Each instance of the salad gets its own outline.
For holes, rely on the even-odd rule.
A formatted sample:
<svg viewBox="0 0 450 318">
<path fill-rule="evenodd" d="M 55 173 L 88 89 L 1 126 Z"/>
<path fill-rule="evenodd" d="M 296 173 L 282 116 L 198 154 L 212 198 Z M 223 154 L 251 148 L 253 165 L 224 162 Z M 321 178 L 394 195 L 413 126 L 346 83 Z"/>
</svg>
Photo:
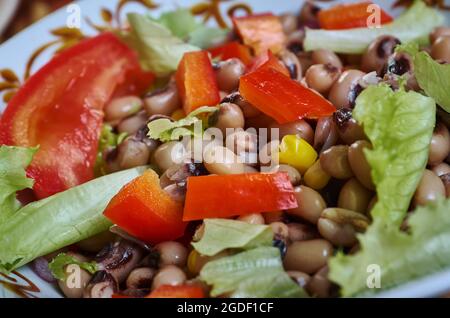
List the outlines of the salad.
<svg viewBox="0 0 450 318">
<path fill-rule="evenodd" d="M 132 13 L 127 16 L 128 27 L 104 31 L 61 51 L 22 85 L 0 116 L 0 273 L 7 274 L 29 263 L 42 279 L 57 285 L 67 298 L 331 297 L 368 296 L 450 267 L 450 29 L 439 12 L 418 0 L 395 19 L 377 6 L 374 16 L 368 9 L 372 2 L 345 4 L 322 9 L 308 2 L 295 14 L 254 13 L 232 17 L 232 27 L 212 27 L 198 21 L 189 9 L 182 8 L 156 16 Z"/>
</svg>

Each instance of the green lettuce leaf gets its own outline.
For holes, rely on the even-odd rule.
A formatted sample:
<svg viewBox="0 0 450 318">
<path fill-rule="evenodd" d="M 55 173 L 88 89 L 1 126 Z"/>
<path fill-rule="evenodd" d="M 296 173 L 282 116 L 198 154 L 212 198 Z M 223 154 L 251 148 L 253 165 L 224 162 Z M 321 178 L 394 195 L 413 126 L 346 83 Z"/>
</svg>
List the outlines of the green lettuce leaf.
<svg viewBox="0 0 450 318">
<path fill-rule="evenodd" d="M 250 249 L 261 246 L 272 246 L 273 232 L 269 225 L 256 225 L 234 220 L 222 219 L 205 219 L 204 222 L 205 227 L 203 236 L 200 241 L 191 244 L 201 255 L 213 256 L 224 250 L 231 248 L 240 249 Z"/>
<path fill-rule="evenodd" d="M 200 273 L 200 279 L 213 286 L 211 293 L 213 297 L 226 294 L 234 298 L 277 298 L 300 297 L 306 297 L 304 290 L 291 280 L 284 270 L 281 259 L 279 249 L 272 247 L 260 247 L 231 256 L 212 261 L 206 264 Z"/>
<path fill-rule="evenodd" d="M 17 211 L 20 207 L 20 205 L 17 201 L 16 196 L 16 192 L 22 190 L 33 187 L 34 180 L 27 177 L 25 170 L 31 162 L 38 148 L 26 148 L 20 147 L 0 146 L 0 225 L 3 223 Z"/>
<path fill-rule="evenodd" d="M 114 148 L 121 144 L 128 135 L 127 133 L 123 133 L 119 134 L 115 133 L 113 127 L 108 124 L 104 124 L 102 127 L 97 154 L 95 166 L 95 176 L 102 176 L 106 174 L 105 167 L 105 162 L 103 157 L 103 153 L 106 149 L 110 148 Z"/>
<path fill-rule="evenodd" d="M 179 63 L 186 52 L 197 51 L 201 48 L 184 42 L 172 34 L 171 31 L 161 24 L 154 21 L 142 15 L 132 13 L 127 16 L 131 27 L 131 31 L 126 33 L 122 33 L 121 36 L 125 42 L 138 52 L 141 65 L 144 70 L 152 72 L 161 77 L 166 76 L 173 72 L 177 69 Z"/>
<path fill-rule="evenodd" d="M 434 99 L 438 105 L 439 105 L 446 111 L 450 113 L 450 64 L 441 64 L 435 61 L 427 52 L 421 51 L 419 53 L 419 46 L 415 43 L 410 43 L 408 44 L 397 47 L 397 51 L 402 51 L 407 53 L 412 57 L 414 66 L 414 75 L 420 87 L 426 94 Z"/>
<path fill-rule="evenodd" d="M 66 277 L 65 268 L 68 265 L 77 265 L 81 268 L 92 274 L 94 274 L 98 269 L 97 263 L 93 261 L 94 262 L 81 262 L 76 259 L 72 256 L 68 255 L 64 253 L 60 253 L 49 263 L 49 268 L 52 273 L 54 277 L 60 280 L 65 280 Z"/>
<path fill-rule="evenodd" d="M 429 146 L 435 123 L 436 107 L 434 100 L 415 92 L 407 92 L 400 90 L 395 92 L 386 85 L 380 86 L 371 86 L 364 90 L 357 99 L 353 115 L 355 119 L 363 125 L 366 134 L 372 142 L 373 149 L 364 151 L 372 170 L 372 177 L 377 191 L 378 201 L 371 212 L 374 219 L 381 218 L 386 225 L 397 227 L 404 218 L 412 197 L 425 169 L 428 158 Z"/>
<path fill-rule="evenodd" d="M 338 53 L 359 54 L 364 52 L 371 42 L 381 35 L 391 35 L 398 38 L 404 43 L 412 41 L 418 41 L 425 44 L 428 42 L 428 35 L 434 28 L 444 23 L 444 17 L 436 10 L 428 6 L 423 2 L 418 0 L 405 12 L 391 23 L 383 25 L 379 28 L 358 28 L 346 30 L 319 30 L 307 29 L 304 44 L 305 51 L 310 51 L 318 49 L 327 49 Z"/>
<path fill-rule="evenodd" d="M 410 228 L 408 233 L 403 232 L 396 228 L 391 227 L 387 228 L 380 222 L 376 221 L 365 234 L 359 236 L 361 250 L 354 255 L 345 255 L 341 252 L 329 262 L 330 268 L 330 278 L 342 287 L 341 292 L 343 296 L 352 296 L 357 294 L 366 295 L 380 291 L 380 289 L 372 289 L 367 287 L 367 282 L 371 273 L 369 265 L 379 266 L 381 277 L 380 281 L 381 289 L 386 289 L 443 269 L 450 266 L 450 199 L 442 200 L 423 207 L 419 207 L 412 215 L 408 221 Z"/>
<path fill-rule="evenodd" d="M 160 119 L 152 121 L 148 124 L 149 131 L 148 136 L 153 139 L 158 140 L 162 142 L 166 142 L 178 140 L 184 136 L 194 136 L 195 132 L 193 126 L 198 122 L 202 122 L 202 130 L 206 125 L 203 117 L 207 117 L 218 110 L 218 107 L 213 107 L 205 106 L 197 109 L 192 112 L 184 118 L 177 121 L 173 121 L 168 119 Z"/>
<path fill-rule="evenodd" d="M 27 205 L 19 210 L 0 225 L 0 272 L 7 273 L 31 261 L 36 258 L 95 235 L 109 229 L 111 223 L 103 216 L 103 212 L 109 202 L 125 184 L 142 174 L 145 168 L 135 168 L 102 177 L 50 197 Z"/>
</svg>

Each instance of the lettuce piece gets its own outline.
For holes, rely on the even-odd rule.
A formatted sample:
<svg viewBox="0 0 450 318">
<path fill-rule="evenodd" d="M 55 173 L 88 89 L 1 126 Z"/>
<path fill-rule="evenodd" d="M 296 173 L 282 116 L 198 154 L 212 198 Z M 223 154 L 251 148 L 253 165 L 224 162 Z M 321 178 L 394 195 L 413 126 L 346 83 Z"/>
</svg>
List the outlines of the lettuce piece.
<svg viewBox="0 0 450 318">
<path fill-rule="evenodd" d="M 414 66 L 414 75 L 420 87 L 428 96 L 433 98 L 446 112 L 450 113 L 450 64 L 441 64 L 435 61 L 427 52 L 421 51 L 419 53 L 419 46 L 415 43 L 411 43 L 404 45 L 402 45 L 396 48 L 397 51 L 402 51 L 407 53 L 412 57 Z"/>
<path fill-rule="evenodd" d="M 122 33 L 121 36 L 125 42 L 138 52 L 141 65 L 144 70 L 153 72 L 158 76 L 164 77 L 175 71 L 184 54 L 188 52 L 201 50 L 200 48 L 184 42 L 175 36 L 164 26 L 142 15 L 132 13 L 127 16 L 131 27 L 131 31 L 126 33 Z"/>
<path fill-rule="evenodd" d="M 203 236 L 200 241 L 191 244 L 201 255 L 213 256 L 224 250 L 231 248 L 238 249 L 250 249 L 261 246 L 271 246 L 273 239 L 273 232 L 270 226 L 250 224 L 243 222 L 234 220 L 222 219 L 205 219 L 204 222 L 205 227 Z"/>
<path fill-rule="evenodd" d="M 107 205 L 114 195 L 126 184 L 143 173 L 146 168 L 135 168 L 102 177 L 42 200 L 29 204 L 22 208 L 0 225 L 0 272 L 7 273 L 31 261 L 36 258 L 95 235 L 101 232 L 108 230 L 111 224 L 102 214 Z"/>
<path fill-rule="evenodd" d="M 364 235 L 359 235 L 361 250 L 355 255 L 346 256 L 341 252 L 329 262 L 330 268 L 330 278 L 342 287 L 341 292 L 343 296 L 364 295 L 372 294 L 381 290 L 368 288 L 367 283 L 370 273 L 369 265 L 375 265 L 379 266 L 381 277 L 381 289 L 386 289 L 443 269 L 450 266 L 450 199 L 442 200 L 423 207 L 419 207 L 412 215 L 408 221 L 410 228 L 409 233 L 403 232 L 396 228 L 385 228 L 381 222 L 375 222 Z"/>
<path fill-rule="evenodd" d="M 103 157 L 103 153 L 106 149 L 110 148 L 114 148 L 121 144 L 128 135 L 127 133 L 116 134 L 112 126 L 108 124 L 104 124 L 102 127 L 97 154 L 95 166 L 95 175 L 99 177 L 100 176 L 106 175 L 105 166 L 105 161 Z"/>
<path fill-rule="evenodd" d="M 282 264 L 279 249 L 272 247 L 260 247 L 231 256 L 212 261 L 206 264 L 200 273 L 200 279 L 213 286 L 211 293 L 213 297 L 227 294 L 234 298 L 281 298 L 306 297 L 304 290 L 291 280 L 284 270 Z"/>
<path fill-rule="evenodd" d="M 34 180 L 27 177 L 25 170 L 31 162 L 38 148 L 29 148 L 5 146 L 0 146 L 0 225 L 3 223 L 17 211 L 20 207 L 20 205 L 17 201 L 16 196 L 16 192 L 22 190 L 33 187 Z"/>
<path fill-rule="evenodd" d="M 383 25 L 379 28 L 358 28 L 346 30 L 317 30 L 307 29 L 304 44 L 305 51 L 310 51 L 318 49 L 327 49 L 338 53 L 359 54 L 364 52 L 371 42 L 381 35 L 391 35 L 398 38 L 403 42 L 418 41 L 425 44 L 428 42 L 428 35 L 434 28 L 443 24 L 445 19 L 438 11 L 428 6 L 423 2 L 419 0 L 414 2 L 412 6 L 399 17 L 391 23 Z"/>
<path fill-rule="evenodd" d="M 372 142 L 373 150 L 366 150 L 365 155 L 372 169 L 372 177 L 377 191 L 378 201 L 371 213 L 374 219 L 382 219 L 383 223 L 387 225 L 397 227 L 405 217 L 410 201 L 421 178 L 428 159 L 429 147 L 435 123 L 436 107 L 434 100 L 415 92 L 407 92 L 400 90 L 395 92 L 385 84 L 381 86 L 371 86 L 364 90 L 356 100 L 356 106 L 353 112 L 354 118 L 363 125 L 366 134 Z"/>
<path fill-rule="evenodd" d="M 98 266 L 96 262 L 81 262 L 76 259 L 72 256 L 68 255 L 64 253 L 60 253 L 48 264 L 49 268 L 53 276 L 57 279 L 61 280 L 65 280 L 66 277 L 65 268 L 68 265 L 77 265 L 81 268 L 92 274 L 93 274 L 98 270 Z"/>
<path fill-rule="evenodd" d="M 197 109 L 192 112 L 184 118 L 177 121 L 173 121 L 168 119 L 160 119 L 152 121 L 148 124 L 149 131 L 148 136 L 153 139 L 158 140 L 162 142 L 167 142 L 177 140 L 184 136 L 194 136 L 195 132 L 193 128 L 193 125 L 198 122 L 202 122 L 202 127 L 206 126 L 202 121 L 204 117 L 207 117 L 218 110 L 218 107 L 213 107 L 205 106 Z"/>
</svg>

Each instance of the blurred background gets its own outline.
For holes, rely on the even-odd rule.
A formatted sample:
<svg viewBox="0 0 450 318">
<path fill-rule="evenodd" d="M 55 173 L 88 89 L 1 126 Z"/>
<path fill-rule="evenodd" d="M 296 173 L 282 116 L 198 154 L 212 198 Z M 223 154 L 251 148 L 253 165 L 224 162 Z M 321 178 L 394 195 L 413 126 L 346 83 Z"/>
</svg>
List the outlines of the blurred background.
<svg viewBox="0 0 450 318">
<path fill-rule="evenodd" d="M 71 2 L 73 0 L 0 0 L 0 43 L 1 43 L 21 30 L 57 9 L 66 4 Z"/>
</svg>

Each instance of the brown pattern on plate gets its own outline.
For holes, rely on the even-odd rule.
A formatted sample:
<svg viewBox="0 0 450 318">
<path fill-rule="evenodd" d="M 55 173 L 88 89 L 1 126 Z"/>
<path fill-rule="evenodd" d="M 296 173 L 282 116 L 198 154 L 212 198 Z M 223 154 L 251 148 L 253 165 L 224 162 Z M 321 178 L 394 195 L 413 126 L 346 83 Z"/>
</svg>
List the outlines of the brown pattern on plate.
<svg viewBox="0 0 450 318">
<path fill-rule="evenodd" d="M 6 289 L 14 293 L 18 296 L 24 298 L 39 298 L 33 293 L 39 293 L 40 289 L 30 280 L 22 274 L 16 271 L 13 271 L 10 276 L 0 273 L 0 286 L 2 286 Z M 22 283 L 25 282 L 25 284 Z"/>
</svg>

